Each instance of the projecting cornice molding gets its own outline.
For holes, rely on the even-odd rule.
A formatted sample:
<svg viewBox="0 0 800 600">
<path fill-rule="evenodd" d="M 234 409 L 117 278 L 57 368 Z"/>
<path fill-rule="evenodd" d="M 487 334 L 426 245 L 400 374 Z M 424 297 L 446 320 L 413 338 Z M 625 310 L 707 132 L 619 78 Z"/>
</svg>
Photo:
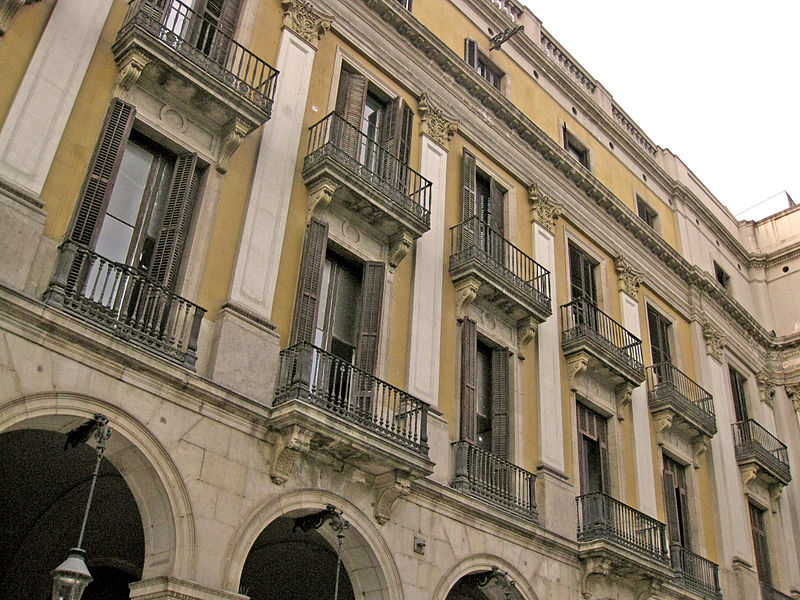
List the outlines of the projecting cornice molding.
<svg viewBox="0 0 800 600">
<path fill-rule="evenodd" d="M 458 121 L 446 117 L 441 109 L 432 102 L 427 92 L 423 92 L 420 96 L 418 109 L 421 123 L 421 133 L 428 136 L 432 140 L 447 151 L 449 151 L 449 142 L 458 129 Z"/>
<path fill-rule="evenodd" d="M 316 49 L 322 37 L 330 28 L 334 17 L 319 10 L 308 0 L 282 0 L 283 16 L 283 26 L 289 29 L 306 41 Z"/>
</svg>

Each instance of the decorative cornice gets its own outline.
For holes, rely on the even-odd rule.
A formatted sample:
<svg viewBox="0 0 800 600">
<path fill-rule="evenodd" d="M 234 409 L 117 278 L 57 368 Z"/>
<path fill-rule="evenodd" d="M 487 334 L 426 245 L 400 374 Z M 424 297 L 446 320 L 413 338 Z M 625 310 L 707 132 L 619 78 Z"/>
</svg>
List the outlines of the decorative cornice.
<svg viewBox="0 0 800 600">
<path fill-rule="evenodd" d="M 623 256 L 619 255 L 614 260 L 615 268 L 617 272 L 620 291 L 625 293 L 635 300 L 638 300 L 639 289 L 642 282 L 641 274 L 632 267 Z"/>
<path fill-rule="evenodd" d="M 557 64 L 573 79 L 591 95 L 595 92 L 597 85 L 593 79 L 588 74 L 584 72 L 566 51 L 543 31 L 541 33 L 541 45 L 547 55 Z"/>
<path fill-rule="evenodd" d="M 551 233 L 555 233 L 555 226 L 561 214 L 561 208 L 540 190 L 537 182 L 533 182 L 528 189 L 528 198 L 530 205 L 530 216 L 531 222 L 536 222 Z"/>
<path fill-rule="evenodd" d="M 283 26 L 294 32 L 316 49 L 321 38 L 330 28 L 333 20 L 333 16 L 320 11 L 308 0 L 282 0 L 283 16 Z"/>
<path fill-rule="evenodd" d="M 723 352 L 726 346 L 726 337 L 709 324 L 707 323 L 703 325 L 703 333 L 705 340 L 707 354 L 719 362 L 721 362 L 723 357 Z"/>
<path fill-rule="evenodd" d="M 761 402 L 767 403 L 770 407 L 773 407 L 775 392 L 775 384 L 771 381 L 769 373 L 766 369 L 763 369 L 756 374 L 757 385 Z"/>
<path fill-rule="evenodd" d="M 657 152 L 653 144 L 646 135 L 640 132 L 625 112 L 616 105 L 612 103 L 612 115 L 616 120 L 637 143 L 651 155 L 655 157 Z"/>
<path fill-rule="evenodd" d="M 429 138 L 447 151 L 449 151 L 449 142 L 458 129 L 458 121 L 446 118 L 442 110 L 433 104 L 427 92 L 424 92 L 420 95 L 418 107 L 421 125 L 421 133 L 428 136 Z"/>
</svg>

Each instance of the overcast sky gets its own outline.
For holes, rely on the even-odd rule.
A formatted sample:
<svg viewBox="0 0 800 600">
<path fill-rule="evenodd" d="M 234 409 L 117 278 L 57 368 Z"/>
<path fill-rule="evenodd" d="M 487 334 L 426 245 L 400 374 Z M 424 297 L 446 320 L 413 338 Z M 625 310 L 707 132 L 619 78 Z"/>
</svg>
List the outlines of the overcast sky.
<svg viewBox="0 0 800 600">
<path fill-rule="evenodd" d="M 666 3 L 643 0 L 569 0 L 523 0 L 548 31 L 610 92 L 617 102 L 655 143 L 676 153 L 734 215 L 784 190 L 800 205 L 800 33 L 800 0 L 762 0 L 756 3 L 715 0 L 672 0 Z"/>
</svg>

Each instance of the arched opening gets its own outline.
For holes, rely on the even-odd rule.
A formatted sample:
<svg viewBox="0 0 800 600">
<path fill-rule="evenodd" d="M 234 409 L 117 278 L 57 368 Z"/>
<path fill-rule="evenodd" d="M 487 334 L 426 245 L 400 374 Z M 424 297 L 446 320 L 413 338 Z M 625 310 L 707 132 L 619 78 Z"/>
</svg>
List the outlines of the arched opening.
<svg viewBox="0 0 800 600">
<path fill-rule="evenodd" d="M 334 599 L 336 583 L 338 541 L 335 533 L 331 531 L 328 523 L 324 523 L 317 529 L 303 530 L 295 525 L 295 518 L 284 516 L 276 519 L 263 530 L 252 546 L 245 561 L 240 581 L 240 592 L 249 596 L 253 600 L 305 600 L 309 598 Z M 344 564 L 339 563 L 338 600 L 354 600 L 355 596 L 348 572 Z M 344 530 L 345 539 L 350 534 L 350 530 Z"/>
<path fill-rule="evenodd" d="M 20 429 L 0 433 L 0 512 L 3 516 L 3 533 L 0 537 L 0 598 L 50 598 L 52 585 L 49 573 L 65 559 L 69 550 L 76 544 L 96 459 L 94 448 L 82 443 L 65 450 L 66 434 L 40 429 Z M 142 520 L 134 497 L 119 471 L 106 457 L 101 464 L 83 545 L 87 553 L 86 562 L 94 580 L 85 591 L 83 600 L 121 600 L 129 597 L 128 584 L 141 578 L 146 553 Z"/>
<path fill-rule="evenodd" d="M 446 600 L 522 600 L 522 596 L 516 588 L 516 582 L 504 571 L 494 567 L 492 569 L 477 571 L 463 576 L 455 583 L 446 596 Z"/>
</svg>

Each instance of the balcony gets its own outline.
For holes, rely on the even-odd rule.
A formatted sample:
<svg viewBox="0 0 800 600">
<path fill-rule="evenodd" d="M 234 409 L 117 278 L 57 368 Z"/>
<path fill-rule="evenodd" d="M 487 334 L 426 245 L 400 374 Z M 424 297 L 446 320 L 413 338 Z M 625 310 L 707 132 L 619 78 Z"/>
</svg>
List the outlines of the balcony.
<svg viewBox="0 0 800 600">
<path fill-rule="evenodd" d="M 581 354 L 585 356 L 587 361 L 586 370 L 600 379 L 615 384 L 625 383 L 635 386 L 640 385 L 645 379 L 641 340 L 634 335 L 588 300 L 578 299 L 561 307 L 561 332 L 562 350 L 567 358 Z"/>
<path fill-rule="evenodd" d="M 761 600 L 795 600 L 795 597 L 783 593 L 775 589 L 771 586 L 763 582 L 760 583 L 761 593 Z"/>
<path fill-rule="evenodd" d="M 673 574 L 669 566 L 669 557 L 667 551 L 666 525 L 603 493 L 592 493 L 576 497 L 578 524 L 577 535 L 580 559 L 587 563 L 610 565 L 617 574 L 634 576 L 660 582 L 670 580 Z"/>
<path fill-rule="evenodd" d="M 480 448 L 468 441 L 459 441 L 452 444 L 455 455 L 455 476 L 450 485 L 455 489 L 463 491 L 496 507 L 535 522 L 538 517 L 536 506 L 534 486 L 536 476 L 529 472 Z"/>
<path fill-rule="evenodd" d="M 308 450 L 323 454 L 328 458 L 350 463 L 367 472 L 376 475 L 397 469 L 416 477 L 431 474 L 433 465 L 428 458 L 427 428 L 428 404 L 319 348 L 304 342 L 287 348 L 280 353 L 280 366 L 273 405 L 272 425 L 279 430 L 297 426 L 308 432 Z"/>
<path fill-rule="evenodd" d="M 670 549 L 671 564 L 675 574 L 673 581 L 679 586 L 692 591 L 704 597 L 714 600 L 722 597 L 719 581 L 719 570 L 718 565 L 698 555 L 679 545 L 673 545 Z"/>
<path fill-rule="evenodd" d="M 129 87 L 138 82 L 162 93 L 166 92 L 195 108 L 219 127 L 223 127 L 234 118 L 244 123 L 248 133 L 270 118 L 278 72 L 268 64 L 221 30 L 218 25 L 192 9 L 191 2 L 154 0 L 132 0 L 112 50 L 121 73 L 120 82 L 123 87 Z"/>
<path fill-rule="evenodd" d="M 44 296 L 46 303 L 86 320 L 116 336 L 193 370 L 197 359 L 197 343 L 200 327 L 205 310 L 151 280 L 147 276 L 128 265 L 113 262 L 69 240 L 62 244 L 55 273 Z"/>
<path fill-rule="evenodd" d="M 531 318 L 537 323 L 541 323 L 552 313 L 551 304 L 549 271 L 507 240 L 498 232 L 476 217 L 472 217 L 451 228 L 451 251 L 449 270 L 452 280 L 457 287 L 460 282 L 472 278 L 478 282 L 477 297 L 493 306 L 500 312 L 508 315 L 515 321 Z"/>
<path fill-rule="evenodd" d="M 732 424 L 733 430 L 736 458 L 740 467 L 743 471 L 750 470 L 753 477 L 748 478 L 748 484 L 750 479 L 754 478 L 762 481 L 769 486 L 775 485 L 786 486 L 791 480 L 787 447 L 783 443 L 752 419 Z"/>
<path fill-rule="evenodd" d="M 373 139 L 369 137 L 336 113 L 331 113 L 311 127 L 307 154 L 304 160 L 303 171 L 304 181 L 311 192 L 312 212 L 319 208 L 317 189 L 328 187 L 323 203 L 331 202 L 335 206 L 347 209 L 387 239 L 393 239 L 400 234 L 407 235 L 409 244 L 430 229 L 431 191 L 432 183 L 415 171 Z"/>
<path fill-rule="evenodd" d="M 712 437 L 717 431 L 712 395 L 670 363 L 664 362 L 646 368 L 650 410 L 656 418 L 660 415 L 668 415 L 672 423 L 672 427 L 684 432 L 690 440 L 698 435 Z"/>
</svg>

